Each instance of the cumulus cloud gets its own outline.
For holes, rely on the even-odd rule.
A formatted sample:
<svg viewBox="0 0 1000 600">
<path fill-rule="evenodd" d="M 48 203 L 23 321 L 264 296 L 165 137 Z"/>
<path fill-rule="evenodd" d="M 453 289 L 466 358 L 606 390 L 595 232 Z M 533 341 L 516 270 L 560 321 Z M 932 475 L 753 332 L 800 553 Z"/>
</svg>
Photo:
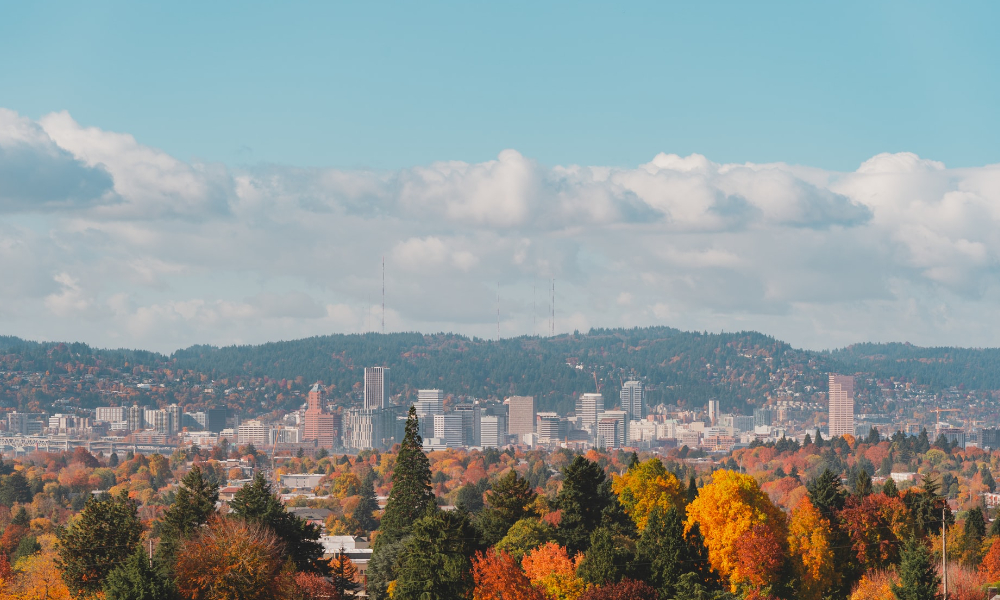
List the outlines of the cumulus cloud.
<svg viewBox="0 0 1000 600">
<path fill-rule="evenodd" d="M 511 149 L 484 163 L 436 162 L 390 172 L 263 165 L 239 169 L 179 160 L 126 134 L 81 125 L 63 111 L 35 121 L 0 109 L 0 264 L 7 278 L 0 290 L 0 331 L 43 339 L 78 339 L 102 345 L 147 347 L 167 351 L 194 343 L 248 343 L 341 331 L 381 329 L 384 267 L 387 330 L 452 331 L 494 337 L 499 310 L 503 336 L 547 333 L 555 282 L 556 329 L 662 324 L 691 329 L 758 329 L 808 347 L 831 347 L 866 339 L 987 345 L 1000 295 L 1000 165 L 958 169 L 910 153 L 878 154 L 847 173 L 789 164 L 720 164 L 705 156 L 662 153 L 635 167 L 544 165 Z"/>
</svg>

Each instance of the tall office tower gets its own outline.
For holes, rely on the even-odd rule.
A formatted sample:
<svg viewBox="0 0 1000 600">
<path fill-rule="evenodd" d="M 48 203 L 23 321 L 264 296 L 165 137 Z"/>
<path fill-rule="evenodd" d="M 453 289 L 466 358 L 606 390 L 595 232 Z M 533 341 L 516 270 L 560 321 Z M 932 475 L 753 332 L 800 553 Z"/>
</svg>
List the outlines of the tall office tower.
<svg viewBox="0 0 1000 600">
<path fill-rule="evenodd" d="M 228 408 L 224 407 L 216 407 L 207 409 L 206 422 L 206 429 L 211 432 L 217 434 L 226 428 L 228 417 Z"/>
<path fill-rule="evenodd" d="M 305 411 L 303 441 L 310 441 L 315 440 L 318 446 L 324 448 L 330 448 L 334 446 L 337 435 L 334 415 L 325 412 L 322 402 L 322 392 L 317 382 L 309 392 L 307 400 L 307 410 Z"/>
<path fill-rule="evenodd" d="M 176 404 L 171 404 L 165 409 L 170 416 L 170 430 L 169 435 L 176 435 L 182 428 L 182 409 Z"/>
<path fill-rule="evenodd" d="M 415 406 L 418 414 L 425 414 L 432 415 L 443 414 L 443 399 L 444 395 L 442 390 L 436 389 L 424 389 L 418 391 L 418 400 Z"/>
<path fill-rule="evenodd" d="M 143 411 L 136 403 L 135 405 L 128 407 L 126 416 L 128 431 L 135 431 L 143 429 L 144 422 L 143 419 Z"/>
<path fill-rule="evenodd" d="M 709 399 L 707 406 L 708 417 L 710 421 L 710 425 L 714 426 L 718 425 L 717 424 L 719 413 L 719 400 Z"/>
<path fill-rule="evenodd" d="M 482 415 L 481 420 L 480 444 L 484 448 L 497 448 L 506 444 L 505 423 L 504 416 Z"/>
<path fill-rule="evenodd" d="M 533 396 L 514 396 L 507 399 L 508 409 L 508 434 L 517 436 L 517 442 L 522 442 L 525 435 L 531 434 L 535 432 L 536 422 L 536 413 L 535 400 Z"/>
<path fill-rule="evenodd" d="M 630 438 L 629 426 L 630 422 L 627 412 L 623 410 L 607 410 L 599 413 L 597 417 L 598 421 L 597 432 L 595 440 L 595 446 L 599 448 L 616 448 L 626 444 Z M 607 424 L 609 419 L 614 423 L 615 431 L 613 438 L 608 436 L 608 426 Z"/>
<path fill-rule="evenodd" d="M 597 414 L 603 411 L 605 407 L 603 394 L 598 393 L 583 393 L 578 398 L 576 402 L 576 416 L 580 418 L 581 424 L 586 428 L 591 428 L 595 426 L 597 422 Z"/>
<path fill-rule="evenodd" d="M 480 442 L 479 435 L 480 431 L 481 408 L 478 403 L 463 403 L 454 406 L 454 412 L 462 416 L 462 426 L 463 432 L 462 445 L 472 447 L 479 446 Z"/>
<path fill-rule="evenodd" d="M 621 409 L 628 413 L 629 420 L 642 420 L 646 415 L 646 410 L 643 386 L 641 381 L 632 380 L 625 382 L 620 394 L 621 405 Z"/>
<path fill-rule="evenodd" d="M 351 448 L 361 450 L 381 447 L 381 411 L 362 408 L 353 408 L 348 410 L 347 419 L 347 429 L 345 445 Z"/>
<path fill-rule="evenodd" d="M 452 412 L 434 416 L 434 438 L 436 438 L 449 448 L 462 447 L 464 435 L 462 414 Z"/>
<path fill-rule="evenodd" d="M 830 374 L 829 379 L 829 434 L 831 438 L 847 435 L 854 436 L 854 396 L 853 392 L 854 378 L 849 376 Z"/>
<path fill-rule="evenodd" d="M 383 367 L 366 367 L 364 374 L 364 408 L 371 410 L 380 410 L 385 408 L 389 403 L 389 391 L 390 387 L 389 374 L 389 368 Z"/>
<path fill-rule="evenodd" d="M 753 412 L 754 427 L 769 426 L 773 425 L 774 421 L 775 411 L 765 407 L 763 408 L 755 408 Z"/>
<path fill-rule="evenodd" d="M 95 421 L 99 421 L 111 423 L 125 421 L 125 407 L 97 407 L 95 415 Z"/>
<path fill-rule="evenodd" d="M 538 412 L 536 418 L 536 431 L 539 442 L 548 443 L 553 443 L 561 441 L 566 437 L 567 429 L 567 421 L 554 412 Z"/>
<path fill-rule="evenodd" d="M 156 410 L 147 411 L 147 419 L 152 428 L 158 433 L 161 433 L 168 436 L 171 435 L 171 415 L 167 410 L 161 409 Z"/>
</svg>

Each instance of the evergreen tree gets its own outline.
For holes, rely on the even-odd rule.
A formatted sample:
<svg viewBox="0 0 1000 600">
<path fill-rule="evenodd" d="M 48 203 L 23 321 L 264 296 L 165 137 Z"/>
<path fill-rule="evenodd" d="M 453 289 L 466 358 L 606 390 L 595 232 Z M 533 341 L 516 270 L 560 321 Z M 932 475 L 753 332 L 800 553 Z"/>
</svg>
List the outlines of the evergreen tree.
<svg viewBox="0 0 1000 600">
<path fill-rule="evenodd" d="M 808 433 L 807 432 L 803 440 L 803 446 L 807 446 L 812 444 L 813 442 L 810 434 Z"/>
<path fill-rule="evenodd" d="M 392 487 L 381 523 L 380 534 L 377 540 L 399 539 L 407 533 L 415 521 L 424 515 L 428 507 L 434 505 L 434 495 L 431 489 L 431 476 L 428 458 L 423 451 L 415 407 L 411 406 L 405 427 L 404 437 L 398 452 L 392 476 Z"/>
<path fill-rule="evenodd" d="M 359 500 L 352 514 L 352 518 L 357 522 L 363 531 L 368 532 L 374 531 L 379 527 L 378 522 L 373 513 L 378 510 L 377 498 L 374 488 L 374 474 L 370 469 L 363 478 L 359 496 Z"/>
<path fill-rule="evenodd" d="M 817 429 L 816 433 L 815 444 L 818 448 L 822 448 L 824 445 L 824 441 L 822 437 L 821 432 Z"/>
<path fill-rule="evenodd" d="M 633 450 L 629 459 L 628 470 L 630 470 L 636 466 L 640 463 L 637 453 Z"/>
<path fill-rule="evenodd" d="M 963 559 L 966 564 L 973 567 L 978 565 L 981 559 L 982 546 L 982 542 L 986 534 L 986 525 L 982 509 L 977 507 L 968 511 L 964 525 L 963 538 L 963 544 L 964 548 Z"/>
<path fill-rule="evenodd" d="M 325 566 L 317 561 L 323 555 L 323 547 L 318 541 L 320 534 L 319 528 L 286 511 L 284 506 L 273 493 L 271 486 L 259 472 L 252 481 L 237 492 L 229 504 L 233 516 L 247 522 L 263 525 L 273 531 L 284 544 L 286 553 L 293 561 L 298 569 L 303 571 L 322 570 Z"/>
<path fill-rule="evenodd" d="M 111 453 L 108 459 L 108 467 L 114 469 L 119 465 L 120 460 L 117 453 Z"/>
<path fill-rule="evenodd" d="M 16 526 L 29 527 L 30 525 L 30 518 L 24 506 L 19 506 L 12 519 L 11 524 Z"/>
<path fill-rule="evenodd" d="M 930 553 L 925 545 L 915 536 L 911 536 L 905 544 L 902 552 L 898 571 L 900 579 L 900 585 L 892 583 L 892 591 L 898 600 L 937 600 L 941 597 L 938 592 L 940 581 L 935 566 L 932 562 Z"/>
<path fill-rule="evenodd" d="M 130 555 L 125 563 L 114 568 L 103 583 L 103 588 L 106 600 L 172 600 L 176 595 L 171 580 L 149 564 L 149 560 L 141 545 L 138 545 L 135 551 Z"/>
<path fill-rule="evenodd" d="M 476 551 L 475 532 L 466 514 L 460 511 L 438 511 L 415 521 L 411 536 L 406 542 L 392 600 L 446 600 L 469 597 L 472 590 L 471 558 Z"/>
<path fill-rule="evenodd" d="M 697 498 L 698 494 L 698 489 L 696 479 L 694 475 L 692 474 L 689 479 L 685 499 L 685 504 L 689 504 Z"/>
<path fill-rule="evenodd" d="M 0 504 L 10 507 L 15 503 L 30 503 L 33 497 L 27 480 L 21 471 L 15 471 L 14 473 L 4 476 L 0 476 Z"/>
<path fill-rule="evenodd" d="M 181 541 L 191 536 L 197 528 L 207 523 L 211 515 L 215 513 L 215 505 L 218 500 L 218 486 L 207 481 L 203 476 L 200 466 L 194 465 L 190 471 L 183 477 L 172 504 L 163 515 L 160 531 L 160 543 L 157 549 L 157 561 L 165 568 L 170 569 Z"/>
<path fill-rule="evenodd" d="M 847 495 L 841 487 L 840 478 L 829 469 L 825 469 L 821 475 L 807 485 L 808 496 L 813 504 L 823 515 L 827 519 L 833 523 L 835 519 L 835 512 L 843 508 Z"/>
<path fill-rule="evenodd" d="M 995 515 L 995 519 L 991 522 L 988 534 L 991 538 L 996 536 L 1000 536 L 1000 514 Z"/>
<path fill-rule="evenodd" d="M 684 525 L 680 514 L 673 506 L 664 513 L 660 507 L 656 505 L 651 512 L 645 528 L 637 541 L 637 566 L 634 570 L 635 575 L 656 587 L 662 598 L 675 598 L 676 588 L 681 577 L 688 573 L 694 573 L 702 586 L 708 586 L 712 578 L 706 550 L 696 523 L 688 534 L 684 535 Z"/>
<path fill-rule="evenodd" d="M 895 498 L 899 496 L 899 492 L 894 480 L 890 477 L 889 477 L 883 487 L 882 493 L 887 497 L 891 498 Z"/>
<path fill-rule="evenodd" d="M 602 585 L 608 583 L 616 583 L 630 575 L 630 567 L 635 561 L 635 555 L 622 541 L 616 537 L 610 528 L 602 526 L 597 528 L 590 537 L 590 543 L 583 560 L 578 569 L 578 575 L 587 582 L 596 585 Z"/>
<path fill-rule="evenodd" d="M 101 591 L 103 581 L 116 566 L 125 562 L 139 545 L 143 528 L 137 514 L 136 504 L 123 492 L 114 498 L 89 499 L 77 519 L 70 524 L 60 540 L 58 564 L 61 568 L 64 581 L 74 596 L 91 597 Z"/>
<path fill-rule="evenodd" d="M 980 472 L 982 483 L 987 486 L 990 492 L 995 492 L 997 486 L 995 481 L 989 469 L 985 463 L 981 468 Z"/>
<path fill-rule="evenodd" d="M 866 439 L 865 442 L 869 444 L 878 444 L 880 441 L 880 435 L 878 431 L 875 427 L 871 427 Z"/>
<path fill-rule="evenodd" d="M 456 495 L 455 507 L 474 515 L 484 508 L 483 491 L 478 484 L 468 483 L 460 487 Z"/>
<path fill-rule="evenodd" d="M 855 480 L 854 491 L 855 497 L 862 499 L 867 496 L 872 494 L 873 490 L 872 482 L 871 478 L 866 470 L 862 469 L 858 473 Z"/>
<path fill-rule="evenodd" d="M 516 471 L 512 468 L 497 480 L 490 491 L 486 495 L 487 501 L 503 520 L 507 529 L 515 523 L 526 516 L 529 505 L 535 500 L 536 494 L 525 479 L 519 477 Z"/>
<path fill-rule="evenodd" d="M 604 511 L 613 503 L 618 504 L 614 498 L 604 471 L 598 464 L 578 455 L 563 471 L 564 475 L 563 486 L 556 498 L 556 505 L 562 512 L 558 533 L 562 544 L 566 546 L 571 555 L 584 550 L 588 547 L 591 534 L 601 522 Z"/>
<path fill-rule="evenodd" d="M 357 569 L 350 559 L 342 552 L 330 560 L 330 579 L 333 586 L 337 591 L 341 599 L 345 599 L 354 598 L 360 586 L 356 581 Z"/>
<path fill-rule="evenodd" d="M 926 428 L 922 428 L 921 432 L 918 437 L 913 449 L 916 454 L 925 454 L 930 448 L 929 436 Z"/>
</svg>

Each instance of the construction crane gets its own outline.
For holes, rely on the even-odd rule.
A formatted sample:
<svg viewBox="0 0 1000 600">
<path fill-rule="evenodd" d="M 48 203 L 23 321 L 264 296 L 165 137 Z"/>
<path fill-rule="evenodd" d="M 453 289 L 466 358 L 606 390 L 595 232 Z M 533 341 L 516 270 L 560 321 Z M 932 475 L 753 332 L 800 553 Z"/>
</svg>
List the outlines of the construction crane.
<svg viewBox="0 0 1000 600">
<path fill-rule="evenodd" d="M 938 408 L 934 409 L 931 409 L 927 412 L 936 412 L 936 426 L 940 424 L 940 412 L 961 412 L 962 409 L 956 408 L 949 408 L 945 409 Z"/>
<path fill-rule="evenodd" d="M 594 379 L 596 390 L 597 393 L 601 393 L 602 388 L 603 386 L 599 383 L 597 378 L 596 371 L 592 373 Z"/>
</svg>

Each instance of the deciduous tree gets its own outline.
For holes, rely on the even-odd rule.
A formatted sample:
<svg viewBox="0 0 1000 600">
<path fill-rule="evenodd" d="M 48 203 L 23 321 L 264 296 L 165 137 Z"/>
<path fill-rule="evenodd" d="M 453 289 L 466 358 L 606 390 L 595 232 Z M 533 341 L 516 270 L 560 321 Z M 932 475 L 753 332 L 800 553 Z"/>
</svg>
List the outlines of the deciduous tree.
<svg viewBox="0 0 1000 600">
<path fill-rule="evenodd" d="M 586 588 L 586 584 L 577 574 L 582 557 L 578 555 L 575 560 L 570 558 L 565 548 L 553 542 L 549 542 L 527 553 L 522 561 L 522 565 L 527 576 L 535 586 L 545 591 L 546 597 L 553 600 L 575 600 Z"/>
<path fill-rule="evenodd" d="M 682 509 L 685 503 L 684 491 L 680 482 L 674 474 L 667 471 L 659 458 L 652 458 L 634 466 L 621 475 L 614 475 L 612 479 L 612 488 L 621 504 L 640 532 L 644 529 L 650 513 L 655 506 L 665 511 L 671 507 Z"/>
<path fill-rule="evenodd" d="M 491 549 L 484 553 L 478 553 L 473 559 L 472 563 L 473 567 L 472 572 L 474 581 L 473 600 L 547 600 L 545 594 L 539 589 L 535 587 L 514 558 L 505 552 Z"/>
<path fill-rule="evenodd" d="M 796 597 L 805 600 L 821 600 L 829 586 L 836 583 L 840 577 L 835 568 L 834 555 L 831 545 L 832 534 L 831 525 L 814 506 L 809 498 L 805 496 L 792 513 L 789 525 L 789 551 L 793 567 L 798 583 Z"/>
</svg>

